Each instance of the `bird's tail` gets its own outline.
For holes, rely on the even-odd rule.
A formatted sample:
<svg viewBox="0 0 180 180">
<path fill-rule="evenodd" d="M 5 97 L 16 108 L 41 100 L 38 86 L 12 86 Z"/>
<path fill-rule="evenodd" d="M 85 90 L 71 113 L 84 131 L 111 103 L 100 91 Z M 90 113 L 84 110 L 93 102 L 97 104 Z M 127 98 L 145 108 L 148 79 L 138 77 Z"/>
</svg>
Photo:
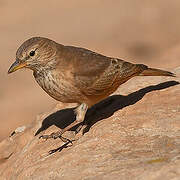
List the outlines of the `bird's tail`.
<svg viewBox="0 0 180 180">
<path fill-rule="evenodd" d="M 176 77 L 176 75 L 175 74 L 171 72 L 158 69 L 152 68 L 148 68 L 146 69 L 139 74 L 139 76 L 169 76 Z"/>
</svg>

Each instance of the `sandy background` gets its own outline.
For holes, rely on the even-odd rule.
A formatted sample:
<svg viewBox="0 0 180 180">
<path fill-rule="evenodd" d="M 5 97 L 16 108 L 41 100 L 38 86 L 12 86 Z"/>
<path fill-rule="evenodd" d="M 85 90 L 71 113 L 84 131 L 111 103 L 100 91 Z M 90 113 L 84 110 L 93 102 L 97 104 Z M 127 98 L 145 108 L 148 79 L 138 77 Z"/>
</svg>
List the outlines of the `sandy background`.
<svg viewBox="0 0 180 180">
<path fill-rule="evenodd" d="M 15 58 L 15 54 L 16 50 L 23 41 L 33 36 L 44 36 L 55 40 L 60 43 L 68 45 L 82 46 L 109 56 L 122 58 L 132 62 L 143 63 L 156 67 L 167 68 L 174 68 L 178 66 L 179 62 L 178 58 L 170 59 L 166 57 L 171 57 L 167 52 L 174 53 L 173 49 L 179 48 L 180 42 L 180 0 L 159 0 L 155 1 L 143 0 L 116 0 L 112 1 L 104 0 L 95 0 L 87 1 L 81 0 L 71 1 L 61 0 L 45 1 L 41 0 L 37 1 L 33 0 L 29 1 L 17 0 L 18 1 L 0 0 L 0 31 L 1 35 L 0 48 L 1 52 L 0 79 L 0 140 L 8 135 L 17 127 L 27 123 L 35 119 L 36 115 L 52 108 L 57 102 L 51 98 L 39 88 L 32 76 L 32 71 L 19 71 L 7 76 L 7 70 Z"/>
</svg>

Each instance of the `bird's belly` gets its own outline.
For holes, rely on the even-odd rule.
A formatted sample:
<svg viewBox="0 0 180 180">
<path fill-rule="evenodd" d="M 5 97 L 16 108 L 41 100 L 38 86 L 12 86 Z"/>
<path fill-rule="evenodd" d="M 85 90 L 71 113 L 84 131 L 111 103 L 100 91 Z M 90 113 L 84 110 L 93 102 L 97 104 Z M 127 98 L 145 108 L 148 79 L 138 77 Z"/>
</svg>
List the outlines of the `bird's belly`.
<svg viewBox="0 0 180 180">
<path fill-rule="evenodd" d="M 38 76 L 40 77 L 35 77 L 35 78 L 37 82 L 46 93 L 55 99 L 62 102 L 67 103 L 80 103 L 81 99 L 83 99 L 82 95 L 79 91 L 79 90 L 74 87 L 73 84 L 65 79 L 61 78 L 57 79 L 53 76 L 50 74 L 49 74 L 44 77 Z"/>
</svg>

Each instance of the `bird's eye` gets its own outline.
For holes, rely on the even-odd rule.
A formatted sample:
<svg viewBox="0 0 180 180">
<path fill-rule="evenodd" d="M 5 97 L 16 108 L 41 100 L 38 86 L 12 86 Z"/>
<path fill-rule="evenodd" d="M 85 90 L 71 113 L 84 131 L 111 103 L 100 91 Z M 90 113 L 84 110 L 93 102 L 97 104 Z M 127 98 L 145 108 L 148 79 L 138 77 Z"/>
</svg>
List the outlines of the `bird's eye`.
<svg viewBox="0 0 180 180">
<path fill-rule="evenodd" d="M 31 51 L 29 54 L 30 56 L 34 56 L 35 55 L 35 51 Z"/>
</svg>

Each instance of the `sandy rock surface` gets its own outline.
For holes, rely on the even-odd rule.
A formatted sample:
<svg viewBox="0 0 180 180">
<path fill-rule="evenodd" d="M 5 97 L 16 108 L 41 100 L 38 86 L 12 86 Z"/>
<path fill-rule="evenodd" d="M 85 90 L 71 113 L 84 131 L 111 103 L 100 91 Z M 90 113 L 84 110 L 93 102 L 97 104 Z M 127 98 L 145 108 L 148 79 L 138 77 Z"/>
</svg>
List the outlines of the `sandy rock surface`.
<svg viewBox="0 0 180 180">
<path fill-rule="evenodd" d="M 66 126 L 74 120 L 73 111 L 74 105 L 67 105 L 60 103 L 50 112 L 39 115 L 31 124 L 20 127 L 0 143 L 0 179 L 5 180 L 28 180 L 33 179 L 37 180 L 80 179 L 88 180 L 101 179 L 124 179 L 157 180 L 161 179 L 166 180 L 178 180 L 180 176 L 180 86 L 178 82 L 180 82 L 180 68 L 176 68 L 174 71 L 179 77 L 174 78 L 166 77 L 135 77 L 123 85 L 109 98 L 98 104 L 89 111 L 86 117 L 86 122 L 87 126 L 84 130 L 85 134 L 77 140 L 73 142 L 73 145 L 67 143 L 63 143 L 60 139 L 50 139 L 46 141 L 39 139 L 40 135 L 50 133 Z M 71 139 L 76 139 L 73 129 L 63 135 Z M 55 150 L 51 154 L 47 153 L 51 150 Z"/>
</svg>

